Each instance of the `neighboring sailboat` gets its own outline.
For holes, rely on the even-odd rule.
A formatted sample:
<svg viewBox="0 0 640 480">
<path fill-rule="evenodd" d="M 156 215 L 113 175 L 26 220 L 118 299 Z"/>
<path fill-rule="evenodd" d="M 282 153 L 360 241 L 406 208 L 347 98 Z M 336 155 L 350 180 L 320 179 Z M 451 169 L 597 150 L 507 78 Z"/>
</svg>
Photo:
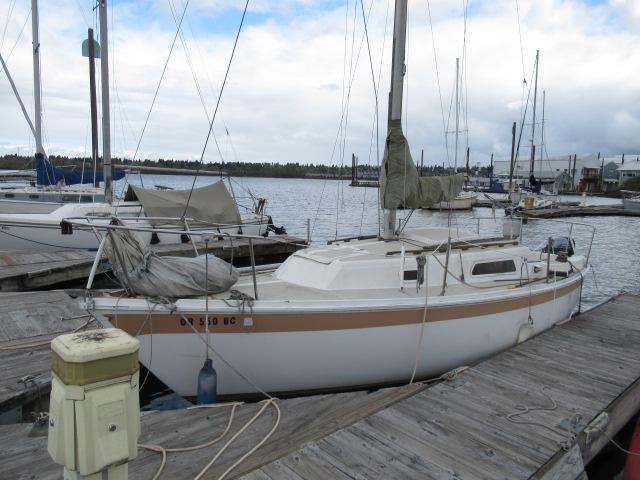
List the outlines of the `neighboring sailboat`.
<svg viewBox="0 0 640 480">
<path fill-rule="evenodd" d="M 463 177 L 419 177 L 402 130 L 401 120 L 407 13 L 407 0 L 396 0 L 390 108 L 385 153 L 380 179 L 380 200 L 385 213 L 383 238 L 339 242 L 294 253 L 275 271 L 241 276 L 231 290 L 193 298 L 177 298 L 169 285 L 160 295 L 140 292 L 135 296 L 137 275 L 143 274 L 138 247 L 124 247 L 110 257 L 131 296 L 103 294 L 89 297 L 86 310 L 106 316 L 108 323 L 138 337 L 141 342 L 140 361 L 173 390 L 188 397 L 196 394 L 197 376 L 209 349 L 218 375 L 217 392 L 222 395 L 255 394 L 254 385 L 271 392 L 294 392 L 384 384 L 425 378 L 496 353 L 548 328 L 569 315 L 578 302 L 582 279 L 587 267 L 587 258 L 533 250 L 508 237 L 487 238 L 456 229 L 430 228 L 403 231 L 396 224 L 396 209 L 425 207 L 454 198 L 462 188 Z M 127 245 L 128 229 L 109 228 L 110 244 Z"/>
<path fill-rule="evenodd" d="M 66 169 L 54 167 L 49 160 L 44 149 L 42 138 L 42 123 L 40 53 L 38 0 L 32 0 L 31 5 L 33 48 L 34 112 L 34 125 L 23 108 L 23 112 L 33 132 L 36 147 L 35 156 L 36 175 L 34 184 L 15 185 L 10 188 L 3 188 L 0 192 L 0 214 L 11 213 L 49 213 L 67 203 L 79 203 L 100 202 L 104 201 L 104 195 L 101 189 L 93 186 L 94 181 L 93 171 L 77 172 Z M 22 102 L 19 97 L 16 89 L 14 91 L 22 107 Z M 3 66 L 7 75 L 8 71 L 3 59 Z M 118 176 L 123 177 L 125 172 L 120 172 Z M 95 179 L 100 180 L 101 174 Z M 92 186 L 85 186 L 89 182 Z"/>
<path fill-rule="evenodd" d="M 95 201 L 95 197 L 87 195 L 69 199 L 69 203 L 64 205 L 56 202 L 30 202 L 35 213 L 3 213 L 0 207 L 0 251 L 7 250 L 37 252 L 47 252 L 68 249 L 97 249 L 101 239 L 95 227 L 107 225 L 114 216 L 121 217 L 129 224 L 148 229 L 154 227 L 165 231 L 154 235 L 144 235 L 144 243 L 180 243 L 182 235 L 170 232 L 188 227 L 198 232 L 204 228 L 222 232 L 244 233 L 248 235 L 266 235 L 270 229 L 280 232 L 285 230 L 273 225 L 270 217 L 263 212 L 264 203 L 258 211 L 240 213 L 235 202 L 221 181 L 203 188 L 165 192 L 133 187 L 138 197 L 128 200 L 113 201 L 110 134 L 108 45 L 106 1 L 102 0 L 99 4 L 101 46 L 103 159 L 104 192 L 100 195 L 104 202 Z M 39 125 L 40 113 L 39 90 L 36 93 L 36 163 L 38 174 L 45 181 L 66 174 L 52 166 L 46 158 L 42 145 Z M 32 0 L 36 19 L 34 25 L 34 63 L 36 83 L 39 88 L 39 57 L 37 51 L 37 0 Z M 71 229 L 60 228 L 66 218 L 82 224 Z M 15 204 L 23 201 L 15 197 L 17 193 L 0 192 Z M 57 193 L 69 191 L 65 189 L 56 189 Z M 194 204 L 207 207 L 198 209 Z"/>
</svg>

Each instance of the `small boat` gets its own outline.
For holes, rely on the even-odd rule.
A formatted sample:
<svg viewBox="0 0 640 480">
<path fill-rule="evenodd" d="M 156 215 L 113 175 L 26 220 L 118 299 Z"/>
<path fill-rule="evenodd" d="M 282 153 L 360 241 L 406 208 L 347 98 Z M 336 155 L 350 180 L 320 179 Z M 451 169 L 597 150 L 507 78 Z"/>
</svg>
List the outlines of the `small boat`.
<svg viewBox="0 0 640 480">
<path fill-rule="evenodd" d="M 461 193 L 449 201 L 445 201 L 439 202 L 428 208 L 430 210 L 471 210 L 477 199 L 477 194 L 474 192 L 461 192 Z"/>
<path fill-rule="evenodd" d="M 623 207 L 625 210 L 629 210 L 640 211 L 640 195 L 635 197 L 623 198 Z"/>
</svg>

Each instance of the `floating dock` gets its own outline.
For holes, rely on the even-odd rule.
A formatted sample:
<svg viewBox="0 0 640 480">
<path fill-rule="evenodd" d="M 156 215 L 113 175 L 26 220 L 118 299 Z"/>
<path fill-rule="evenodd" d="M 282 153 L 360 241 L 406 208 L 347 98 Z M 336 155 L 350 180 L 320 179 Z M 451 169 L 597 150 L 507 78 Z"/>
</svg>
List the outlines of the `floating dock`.
<svg viewBox="0 0 640 480">
<path fill-rule="evenodd" d="M 529 209 L 519 211 L 517 215 L 529 218 L 542 218 L 546 219 L 553 218 L 578 217 L 595 216 L 623 216 L 640 217 L 640 211 L 624 209 L 621 205 L 592 205 L 590 206 L 564 206 L 551 208 Z"/>
<path fill-rule="evenodd" d="M 88 278 L 95 256 L 95 252 L 82 250 L 67 250 L 58 252 L 44 253 L 0 252 L 0 292 L 16 292 L 47 288 L 57 285 Z M 277 263 L 282 261 L 292 253 L 306 245 L 306 240 L 287 235 L 276 235 L 265 238 L 253 239 L 256 263 Z M 229 262 L 232 258 L 235 266 L 246 266 L 250 264 L 249 243 L 247 238 L 225 239 L 212 241 L 207 251 Z M 190 243 L 158 245 L 150 247 L 159 255 L 190 256 L 194 255 L 194 246 Z M 111 271 L 105 256 L 97 272 L 98 274 Z M 197 242 L 196 247 L 201 254 L 205 252 L 205 244 Z"/>
<path fill-rule="evenodd" d="M 251 480 L 401 478 L 450 479 L 586 479 L 584 468 L 640 408 L 640 339 L 640 295 L 625 294 L 441 382 L 377 390 L 373 392 L 356 392 L 278 400 L 282 418 L 272 437 L 225 477 Z M 230 406 L 215 408 L 142 413 L 142 443 L 185 448 L 211 441 L 223 433 L 230 420 Z M 34 436 L 31 424 L 0 425 L 0 478 L 58 479 L 63 468 L 54 464 L 47 454 L 46 437 Z M 191 479 L 208 464 L 222 446 L 246 425 L 264 404 L 247 404 L 238 407 L 227 433 L 216 445 L 186 452 L 169 452 L 161 478 Z M 263 439 L 276 422 L 275 410 L 269 408 L 231 444 L 202 478 L 216 478 Z M 144 450 L 129 466 L 130 478 L 151 479 L 161 463 L 160 454 Z"/>
<path fill-rule="evenodd" d="M 88 323 L 89 315 L 80 308 L 79 301 L 60 291 L 49 292 L 0 293 L 0 423 L 12 423 L 30 419 L 28 409 L 31 404 L 41 400 L 44 405 L 36 405 L 36 410 L 41 409 L 47 410 L 49 392 L 51 385 L 51 358 L 49 344 L 50 340 L 58 335 L 82 328 L 95 328 L 95 323 Z M 4 477 L 0 467 L 0 479 Z"/>
</svg>

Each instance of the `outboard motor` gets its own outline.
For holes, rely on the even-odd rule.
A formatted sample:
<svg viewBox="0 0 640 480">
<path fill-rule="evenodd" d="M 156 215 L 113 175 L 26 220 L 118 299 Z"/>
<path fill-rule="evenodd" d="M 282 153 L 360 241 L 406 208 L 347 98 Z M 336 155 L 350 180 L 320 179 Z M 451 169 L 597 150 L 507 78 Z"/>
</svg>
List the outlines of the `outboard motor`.
<svg viewBox="0 0 640 480">
<path fill-rule="evenodd" d="M 569 237 L 565 236 L 559 237 L 552 237 L 551 242 L 551 253 L 554 254 L 566 253 L 567 257 L 571 257 L 575 252 L 575 243 L 573 239 Z M 544 254 L 548 252 L 548 245 L 549 244 L 545 243 L 541 250 Z"/>
</svg>

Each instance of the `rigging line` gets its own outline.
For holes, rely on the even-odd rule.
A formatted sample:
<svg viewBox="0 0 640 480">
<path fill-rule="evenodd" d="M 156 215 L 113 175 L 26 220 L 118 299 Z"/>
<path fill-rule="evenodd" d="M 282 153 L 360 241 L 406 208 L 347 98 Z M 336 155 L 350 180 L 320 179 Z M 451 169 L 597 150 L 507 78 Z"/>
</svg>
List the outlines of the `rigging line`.
<svg viewBox="0 0 640 480">
<path fill-rule="evenodd" d="M 168 65 L 170 59 L 177 39 L 179 35 L 180 29 L 189 4 L 190 0 L 187 0 L 184 8 L 175 34 L 164 66 L 161 75 L 160 79 L 157 86 L 153 97 L 152 102 L 146 117 L 144 125 L 133 156 L 132 161 L 136 159 L 142 139 L 146 130 L 147 125 L 152 111 Z"/>
<path fill-rule="evenodd" d="M 375 99 L 375 119 L 376 151 L 376 157 L 379 165 L 379 104 L 377 87 L 369 39 L 367 22 L 364 7 L 363 0 L 360 0 L 361 10 L 363 21 L 366 40 L 371 72 L 373 86 Z M 364 208 L 366 197 L 366 188 L 364 189 L 363 208 L 363 212 L 361 216 L 360 233 L 362 233 L 362 226 L 364 214 Z M 371 144 L 370 148 L 369 159 L 371 154 Z M 372 136 L 373 138 L 373 131 Z"/>
<path fill-rule="evenodd" d="M 12 0 L 14 1 L 10 1 L 5 24 L 3 29 L 2 38 L 0 42 L 0 50 L 1 50 L 4 44 L 4 42 L 7 30 L 12 16 L 13 10 L 16 4 L 17 0 Z"/>
<path fill-rule="evenodd" d="M 429 0 L 427 0 L 427 6 L 428 18 L 430 27 L 434 59 L 436 77 L 438 89 L 439 100 L 441 109 L 441 113 L 443 128 L 444 137 L 445 151 L 447 162 L 450 166 L 450 156 L 448 146 L 447 137 L 447 133 L 448 127 L 445 119 L 443 101 L 441 85 L 438 66 L 437 55 L 434 32 L 431 12 Z"/>
<path fill-rule="evenodd" d="M 15 49 L 23 35 L 26 25 L 30 18 L 31 14 L 31 9 L 30 9 L 21 28 L 20 32 L 13 45 L 7 57 L 6 58 L 7 65 Z"/>
<path fill-rule="evenodd" d="M 464 92 L 464 115 L 465 137 L 465 146 L 469 148 L 469 137 L 468 114 L 468 91 L 467 68 L 467 36 L 468 14 L 469 0 L 463 0 L 464 16 L 464 25 L 462 61 L 462 70 L 463 74 L 462 78 L 464 82 L 464 89 L 461 88 L 461 92 Z"/>
<path fill-rule="evenodd" d="M 518 31 L 520 51 L 522 71 L 522 76 L 523 80 L 522 82 L 521 105 L 521 115 L 523 115 L 523 106 L 525 93 L 526 77 L 524 57 L 523 44 L 520 19 L 519 8 L 518 0 L 515 0 L 517 19 Z"/>
<path fill-rule="evenodd" d="M 351 90 L 350 86 L 345 99 L 346 105 L 345 104 L 346 112 L 342 131 L 340 159 L 340 167 L 338 170 L 338 176 L 340 177 L 341 172 L 344 165 L 348 124 L 349 114 L 349 104 Z M 353 25 L 351 39 L 349 67 L 349 77 L 351 80 L 355 75 L 354 58 L 354 52 L 357 14 L 357 0 L 354 0 L 354 5 L 352 25 Z M 344 200 L 343 181 L 339 178 L 337 183 L 338 190 L 336 198 L 335 238 L 337 239 L 338 235 L 339 214 L 341 199 Z"/>
<path fill-rule="evenodd" d="M 80 0 L 75 0 L 76 6 L 77 6 L 85 23 L 88 29 L 89 27 L 90 29 L 90 25 L 85 14 L 85 12 L 82 7 L 82 6 L 79 1 Z"/>
<path fill-rule="evenodd" d="M 514 164 L 517 165 L 518 158 L 521 141 L 524 129 L 524 127 L 530 96 L 531 94 L 532 82 L 530 82 L 528 91 L 527 98 L 521 120 L 520 131 L 518 139 L 517 146 L 514 157 Z M 532 70 L 532 78 L 534 74 Z"/>
<path fill-rule="evenodd" d="M 333 144 L 329 162 L 333 162 L 336 152 L 340 143 L 340 136 L 345 116 L 345 105 L 342 105 L 341 110 L 341 115 L 338 128 Z M 315 212 L 313 224 L 311 230 L 312 234 L 315 230 L 316 223 L 321 205 L 323 200 L 327 182 L 328 181 L 325 177 L 319 201 Z M 356 55 L 356 67 L 357 67 L 364 42 L 364 33 L 361 39 L 357 57 Z M 347 90 L 349 94 L 351 90 L 355 76 L 350 78 Z M 373 4 L 372 2 L 368 16 L 370 15 Z"/>
<path fill-rule="evenodd" d="M 203 161 L 209 139 L 211 136 L 214 124 L 220 104 L 235 53 L 239 38 L 246 15 L 249 3 L 250 0 L 246 0 L 240 23 L 238 29 L 234 42 L 232 50 L 218 97 L 216 104 L 202 151 L 199 165 L 193 180 L 182 217 L 186 216 L 187 209 L 188 209 L 195 184 L 203 164 Z"/>
<path fill-rule="evenodd" d="M 195 85 L 208 122 L 210 122 L 210 117 L 202 89 L 193 65 L 191 55 L 183 32 L 181 29 L 179 36 Z M 171 0 L 168 1 L 170 8 L 176 27 L 180 26 L 176 8 Z M 212 131 L 212 134 L 216 148 L 222 163 L 224 163 L 225 159 L 222 153 L 217 136 Z M 187 26 L 190 28 L 187 18 Z"/>
</svg>

